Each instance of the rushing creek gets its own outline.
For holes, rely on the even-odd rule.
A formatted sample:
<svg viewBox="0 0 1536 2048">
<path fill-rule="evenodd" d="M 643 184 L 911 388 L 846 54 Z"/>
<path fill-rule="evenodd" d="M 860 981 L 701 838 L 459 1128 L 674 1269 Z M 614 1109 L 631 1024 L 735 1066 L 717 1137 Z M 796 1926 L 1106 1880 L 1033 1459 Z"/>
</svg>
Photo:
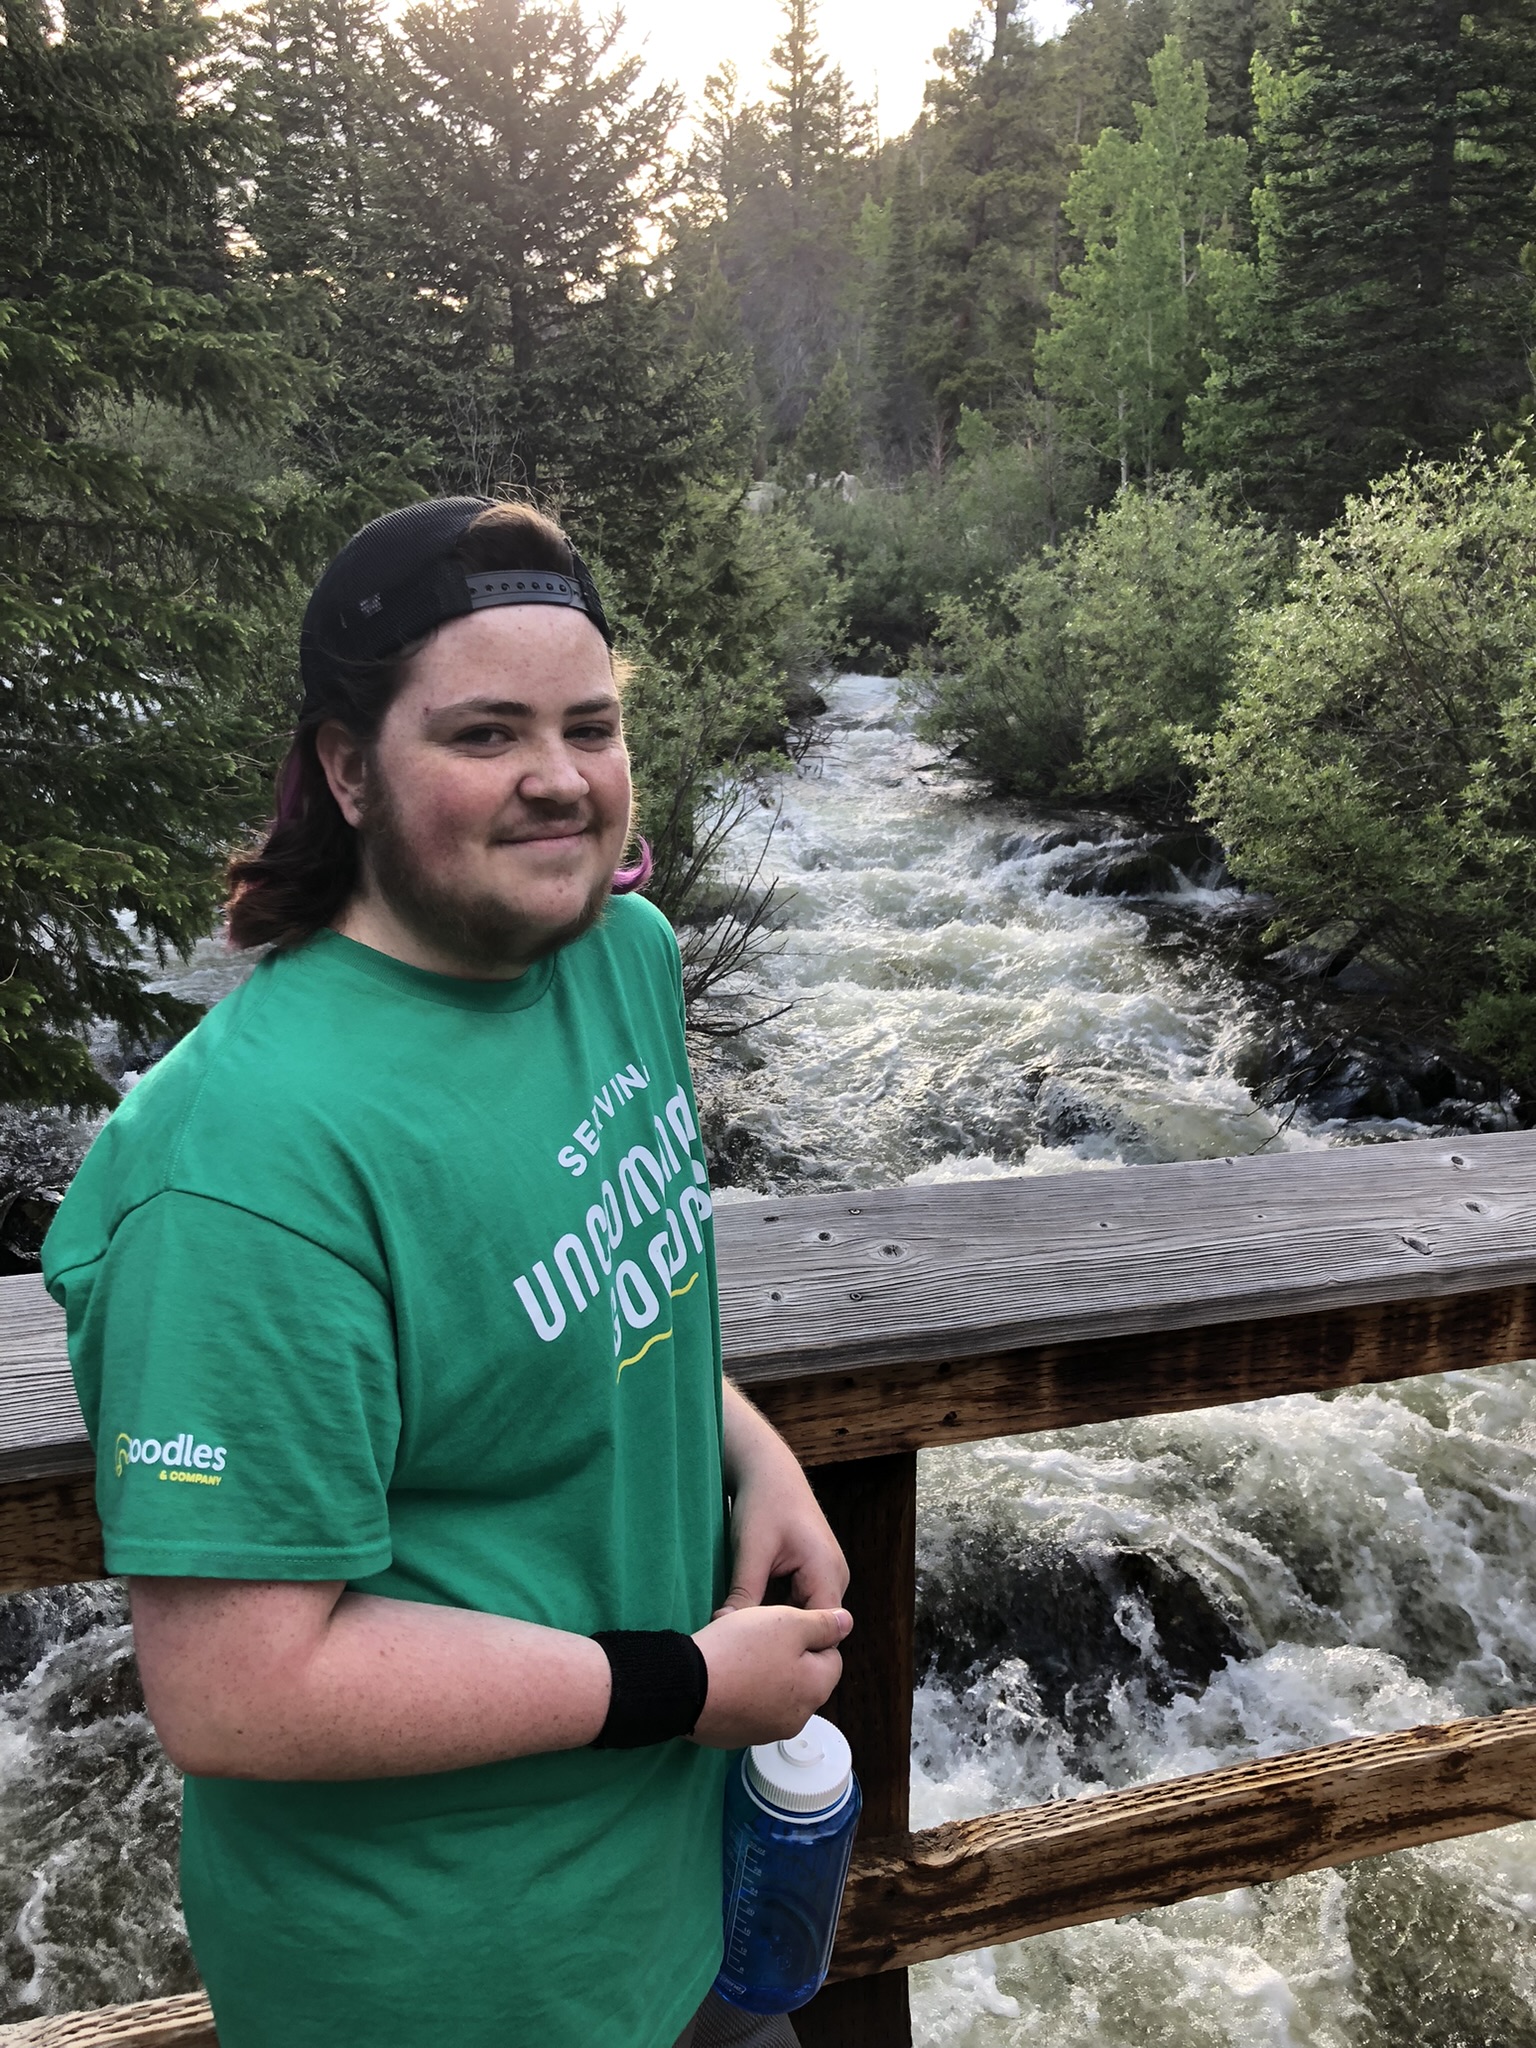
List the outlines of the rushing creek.
<svg viewBox="0 0 1536 2048">
<path fill-rule="evenodd" d="M 1377 1389 L 1011 1439 L 925 1455 L 920 1464 L 920 1654 L 913 1765 L 915 1825 L 1165 1777 L 1328 1740 L 1536 1701 L 1536 1613 L 1527 1564 L 1536 1523 L 1535 1367 L 1512 1366 Z M 1017 850 L 1027 817 L 969 801 L 911 739 L 889 683 L 849 676 L 834 686 L 827 740 L 734 835 L 737 861 L 783 883 L 782 936 L 749 972 L 746 1013 L 764 1019 L 710 1056 L 701 1081 L 725 1202 L 737 1194 L 1064 1172 L 1340 1142 L 1340 1128 L 1283 1122 L 1260 1108 L 1235 1076 L 1261 1018 L 1181 929 L 1136 904 L 1061 893 L 1062 853 Z M 1536 2048 L 1536 1823 L 924 1966 L 912 1976 L 916 2040 L 933 2048 Z M 174 1902 L 174 1785 L 143 1718 L 117 1595 L 107 1586 L 0 1603 L 0 2021 L 180 1989 L 192 1981 Z M 211 946 L 171 978 L 208 1000 L 231 972 Z M 1187 890 L 1184 912 L 1221 915 L 1220 892 Z M 1413 1138 L 1412 1127 L 1354 1127 L 1350 1138 Z"/>
</svg>

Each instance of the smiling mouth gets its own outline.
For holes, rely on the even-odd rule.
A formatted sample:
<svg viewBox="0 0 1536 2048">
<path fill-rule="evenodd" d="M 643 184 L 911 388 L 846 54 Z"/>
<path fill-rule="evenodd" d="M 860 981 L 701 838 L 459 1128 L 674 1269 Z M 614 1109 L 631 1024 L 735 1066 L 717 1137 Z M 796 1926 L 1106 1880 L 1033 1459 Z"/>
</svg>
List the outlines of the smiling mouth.
<svg viewBox="0 0 1536 2048">
<path fill-rule="evenodd" d="M 588 836 L 588 828 L 578 827 L 573 829 L 558 829 L 540 833 L 532 833 L 502 838 L 493 843 L 502 846 L 544 846 L 575 841 Z"/>
</svg>

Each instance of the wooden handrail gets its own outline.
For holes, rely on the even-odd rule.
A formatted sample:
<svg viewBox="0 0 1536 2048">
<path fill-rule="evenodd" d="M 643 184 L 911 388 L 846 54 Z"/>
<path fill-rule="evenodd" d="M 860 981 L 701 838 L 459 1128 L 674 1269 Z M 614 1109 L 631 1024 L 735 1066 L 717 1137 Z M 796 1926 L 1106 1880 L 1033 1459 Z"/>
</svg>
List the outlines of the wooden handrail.
<svg viewBox="0 0 1536 2048">
<path fill-rule="evenodd" d="M 951 1823 L 899 1840 L 863 1839 L 855 1850 L 833 1966 L 834 1981 L 862 1978 L 942 1956 L 1536 1818 L 1536 1708 L 1343 1742 L 1180 1779 Z M 184 1997 L 0 2028 L 1 2048 L 215 2048 L 206 2001 Z"/>
<path fill-rule="evenodd" d="M 834 1963 L 837 1977 L 854 1977 L 1297 1874 L 1536 1818 L 1536 1708 L 1356 1739 L 1190 1776 L 946 1824 L 895 1843 L 865 1842 L 850 1875 Z"/>
<path fill-rule="evenodd" d="M 717 1214 L 726 1369 L 779 1417 L 809 1462 L 829 1462 L 981 1436 L 1333 1386 L 1521 1354 L 1532 1345 L 1526 1289 L 1536 1284 L 1536 1134 L 1166 1165 L 1042 1180 L 1008 1180 L 722 1205 Z M 0 1486 L 89 1469 L 89 1452 L 64 1353 L 62 1319 L 35 1279 L 0 1280 Z M 1161 1384 L 1150 1407 L 1149 1368 Z"/>
<path fill-rule="evenodd" d="M 726 1368 L 776 1420 L 807 1465 L 849 1556 L 860 1626 L 846 1648 L 844 1681 L 830 1708 L 852 1735 L 866 1794 L 866 1838 L 856 1858 L 830 1985 L 796 2020 L 804 2048 L 897 2048 L 909 2038 L 904 1968 L 922 1959 L 1536 1816 L 1536 1709 L 1345 1744 L 1123 1792 L 906 1833 L 912 1658 L 912 1534 L 919 1447 L 1392 1379 L 1536 1355 L 1536 1133 L 1432 1143 L 1165 1166 L 1047 1180 L 1015 1180 L 723 1205 L 717 1214 Z M 35 1281 L 0 1281 L 0 1592 L 99 1573 L 102 1561 L 84 1430 L 70 1387 L 60 1318 Z M 60 2048 L 212 2048 L 205 2007 L 185 1998 L 0 2030 L 0 2041 Z"/>
<path fill-rule="evenodd" d="M 207 1999 L 201 1992 L 174 1997 L 39 2019 L 0 2028 L 0 2048 L 219 2048 Z"/>
</svg>

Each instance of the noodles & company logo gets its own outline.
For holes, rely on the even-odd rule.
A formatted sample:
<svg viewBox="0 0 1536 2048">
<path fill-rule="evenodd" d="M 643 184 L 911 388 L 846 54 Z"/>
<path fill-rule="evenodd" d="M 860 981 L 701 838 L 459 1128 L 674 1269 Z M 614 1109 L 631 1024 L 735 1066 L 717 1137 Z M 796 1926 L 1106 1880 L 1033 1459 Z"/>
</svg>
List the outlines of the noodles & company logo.
<svg viewBox="0 0 1536 2048">
<path fill-rule="evenodd" d="M 138 1464 L 159 1468 L 159 1480 L 217 1486 L 226 1463 L 226 1448 L 196 1441 L 192 1433 L 184 1432 L 168 1439 L 130 1437 L 127 1433 L 118 1433 L 114 1448 L 114 1472 L 121 1479 L 129 1465 Z"/>
</svg>

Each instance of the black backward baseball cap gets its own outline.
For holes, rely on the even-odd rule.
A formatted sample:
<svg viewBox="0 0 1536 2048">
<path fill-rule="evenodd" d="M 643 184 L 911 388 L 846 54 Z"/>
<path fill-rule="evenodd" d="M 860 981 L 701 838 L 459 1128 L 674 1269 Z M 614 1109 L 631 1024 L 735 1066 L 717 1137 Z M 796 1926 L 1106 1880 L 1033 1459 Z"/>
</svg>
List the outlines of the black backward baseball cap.
<svg viewBox="0 0 1536 2048">
<path fill-rule="evenodd" d="M 327 567 L 311 595 L 301 628 L 300 663 L 304 689 L 303 714 L 326 709 L 333 681 L 387 659 L 445 622 L 475 610 L 510 604 L 555 604 L 582 610 L 611 647 L 614 637 L 590 573 L 573 548 L 571 575 L 542 569 L 471 571 L 459 556 L 458 545 L 475 519 L 497 500 L 466 496 L 422 501 L 380 516 L 358 532 Z"/>
</svg>

